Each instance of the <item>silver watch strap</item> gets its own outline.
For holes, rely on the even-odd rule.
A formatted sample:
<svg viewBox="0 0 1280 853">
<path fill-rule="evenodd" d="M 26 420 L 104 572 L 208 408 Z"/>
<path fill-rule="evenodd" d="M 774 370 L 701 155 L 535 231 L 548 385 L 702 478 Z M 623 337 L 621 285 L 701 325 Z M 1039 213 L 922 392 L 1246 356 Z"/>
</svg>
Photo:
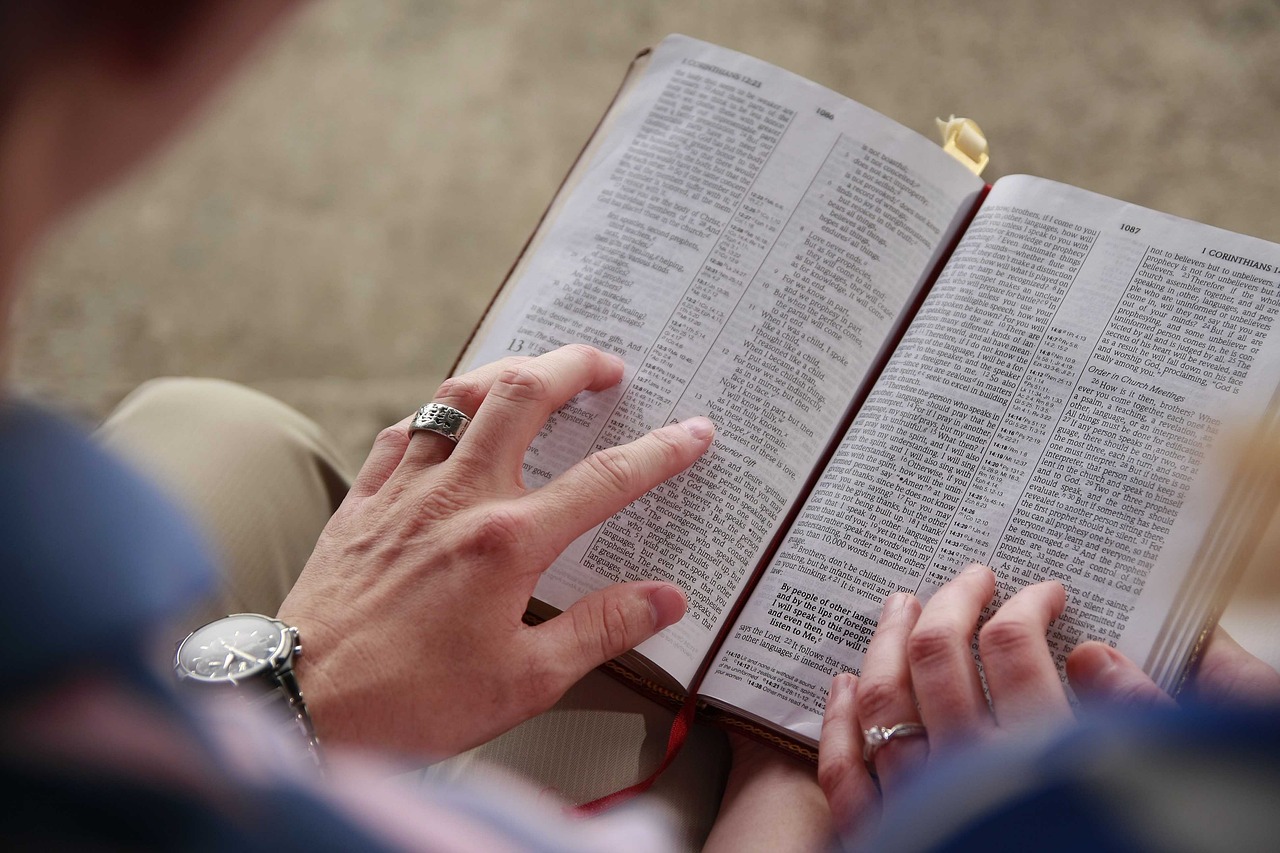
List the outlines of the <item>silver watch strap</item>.
<svg viewBox="0 0 1280 853">
<path fill-rule="evenodd" d="M 276 675 L 280 688 L 274 693 L 287 701 L 293 724 L 300 730 L 306 741 L 309 754 L 318 766 L 323 768 L 324 764 L 317 735 L 298 682 L 291 666 Z"/>
<path fill-rule="evenodd" d="M 300 734 L 312 759 L 320 769 L 325 767 L 317 735 L 294 670 L 294 660 L 302 651 L 297 628 L 288 626 L 279 620 L 259 614 L 241 613 L 210 622 L 190 634 L 177 647 L 174 666 L 181 688 L 195 694 L 206 693 L 211 687 L 217 690 L 233 689 L 230 695 L 238 696 L 240 701 L 266 711 L 277 720 L 282 720 L 290 731 L 290 737 L 296 739 Z M 183 661 L 183 650 L 200 632 L 226 621 L 241 618 L 261 620 L 271 623 L 282 634 L 281 645 L 266 659 L 257 662 L 271 664 L 246 676 L 210 680 L 197 678 Z M 232 654 L 239 654 L 242 658 L 250 656 L 232 649 Z"/>
<path fill-rule="evenodd" d="M 287 659 L 280 662 L 277 668 L 269 674 L 274 685 L 271 689 L 265 690 L 258 704 L 265 708 L 281 703 L 284 707 L 270 709 L 285 719 L 285 723 L 293 734 L 302 734 L 308 753 L 317 766 L 323 769 L 324 763 L 318 738 L 302 692 L 293 669 L 293 657 L 301 652 L 296 628 L 287 628 L 293 635 L 294 647 Z"/>
</svg>

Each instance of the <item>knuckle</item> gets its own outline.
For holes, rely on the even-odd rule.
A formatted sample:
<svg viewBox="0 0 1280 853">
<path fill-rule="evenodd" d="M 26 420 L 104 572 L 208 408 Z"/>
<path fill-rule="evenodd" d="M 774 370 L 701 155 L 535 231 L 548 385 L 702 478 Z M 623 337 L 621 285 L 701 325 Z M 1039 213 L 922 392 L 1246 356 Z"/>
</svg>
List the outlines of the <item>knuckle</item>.
<svg viewBox="0 0 1280 853">
<path fill-rule="evenodd" d="M 1010 618 L 1000 618 L 997 613 L 979 632 L 979 649 L 984 658 L 991 656 L 1007 656 L 1013 653 L 1026 650 L 1043 637 L 1043 633 L 1023 620 Z"/>
<path fill-rule="evenodd" d="M 541 573 L 556 556 L 555 540 L 548 533 L 536 509 L 517 501 L 486 500 L 456 487 L 452 489 L 435 489 L 418 499 L 418 516 L 414 520 L 420 527 L 438 530 L 437 538 L 449 551 L 491 563 L 494 569 L 520 576 Z"/>
<path fill-rule="evenodd" d="M 630 618 L 619 602 L 606 598 L 599 602 L 599 606 L 584 608 L 574 623 L 576 639 L 581 649 L 601 662 L 612 658 L 630 646 Z"/>
<path fill-rule="evenodd" d="M 610 491 L 629 492 L 633 485 L 637 476 L 634 462 L 622 448 L 615 447 L 604 449 L 587 458 L 588 467 L 603 483 Z"/>
<path fill-rule="evenodd" d="M 835 760 L 824 761 L 820 751 L 817 773 L 818 784 L 829 801 L 842 789 L 848 770 L 847 766 Z"/>
<path fill-rule="evenodd" d="M 553 392 L 553 383 L 545 368 L 532 361 L 504 368 L 498 375 L 491 394 L 514 403 L 540 403 L 549 400 Z"/>
<path fill-rule="evenodd" d="M 626 608 L 616 601 L 605 599 L 600 610 L 600 626 L 599 635 L 602 657 L 610 658 L 631 646 L 630 639 L 632 635 L 632 619 Z"/>
<path fill-rule="evenodd" d="M 684 464 L 687 454 L 687 445 L 679 439 L 676 435 L 669 431 L 659 431 L 652 434 L 654 452 L 663 465 L 664 469 Z"/>
<path fill-rule="evenodd" d="M 486 508 L 472 528 L 473 545 L 477 551 L 490 554 L 510 554 L 515 553 L 526 547 L 534 531 L 533 519 L 530 513 L 518 507 L 510 505 L 499 505 Z"/>
<path fill-rule="evenodd" d="M 950 660 L 958 650 L 967 647 L 967 638 L 963 636 L 960 631 L 945 625 L 931 625 L 917 628 L 910 633 L 907 646 L 908 659 L 912 666 L 921 666 L 928 667 L 937 663 Z"/>
<path fill-rule="evenodd" d="M 385 427 L 379 431 L 374 441 L 374 447 L 384 449 L 404 445 L 408 439 L 408 434 L 403 424 L 398 424 Z"/>
<path fill-rule="evenodd" d="M 484 396 L 484 390 L 480 379 L 470 374 L 465 374 L 460 376 L 448 378 L 441 383 L 437 390 L 434 400 L 446 403 L 471 402 Z"/>
<path fill-rule="evenodd" d="M 433 487 L 416 496 L 413 484 L 400 483 L 406 498 L 417 497 L 417 508 L 421 516 L 433 520 L 442 520 L 457 515 L 465 510 L 469 504 L 468 498 L 457 488 Z"/>
<path fill-rule="evenodd" d="M 901 701 L 905 690 L 894 678 L 873 676 L 870 680 L 864 676 L 860 682 L 855 702 L 857 715 L 860 720 L 878 720 L 882 712 L 888 711 Z"/>
</svg>

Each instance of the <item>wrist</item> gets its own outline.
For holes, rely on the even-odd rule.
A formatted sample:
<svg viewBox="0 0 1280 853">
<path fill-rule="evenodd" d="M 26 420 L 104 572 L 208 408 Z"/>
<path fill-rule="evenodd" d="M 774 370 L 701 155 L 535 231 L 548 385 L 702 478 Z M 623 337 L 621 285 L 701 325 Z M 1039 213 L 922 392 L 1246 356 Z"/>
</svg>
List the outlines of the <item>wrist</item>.
<svg viewBox="0 0 1280 853">
<path fill-rule="evenodd" d="M 237 613 L 211 621 L 197 628 L 178 644 L 174 656 L 174 670 L 180 689 L 197 700 L 208 701 L 220 696 L 262 711 L 265 719 L 277 719 L 289 730 L 289 736 L 299 740 L 317 766 L 323 766 L 319 743 L 304 696 L 295 675 L 294 664 L 302 650 L 298 629 L 278 619 L 254 613 Z"/>
<path fill-rule="evenodd" d="M 388 699 L 378 691 L 385 682 L 380 673 L 386 662 L 373 659 L 362 652 L 363 646 L 347 627 L 340 627 L 301 611 L 283 608 L 277 617 L 289 625 L 295 625 L 305 642 L 306 652 L 297 658 L 294 665 L 294 675 L 304 696 L 316 734 L 326 746 L 345 744 L 376 748 L 391 745 L 386 734 L 377 727 L 378 716 L 369 711 Z"/>
<path fill-rule="evenodd" d="M 730 734 L 730 740 L 733 758 L 729 777 L 795 781 L 810 780 L 816 785 L 816 768 L 779 750 L 737 734 Z"/>
<path fill-rule="evenodd" d="M 736 850 L 748 846 L 757 849 L 821 849 L 829 843 L 834 831 L 829 808 L 817 781 L 815 768 L 774 749 L 736 735 L 731 735 L 734 756 L 719 816 L 706 850 Z"/>
<path fill-rule="evenodd" d="M 296 628 L 300 637 L 305 641 L 305 653 L 300 653 L 294 661 L 293 676 L 305 700 L 315 732 L 327 744 L 342 742 L 341 705 L 334 681 L 330 676 L 324 661 L 332 659 L 331 644 L 326 641 L 326 631 L 320 623 L 282 610 L 276 617 L 281 621 Z"/>
</svg>

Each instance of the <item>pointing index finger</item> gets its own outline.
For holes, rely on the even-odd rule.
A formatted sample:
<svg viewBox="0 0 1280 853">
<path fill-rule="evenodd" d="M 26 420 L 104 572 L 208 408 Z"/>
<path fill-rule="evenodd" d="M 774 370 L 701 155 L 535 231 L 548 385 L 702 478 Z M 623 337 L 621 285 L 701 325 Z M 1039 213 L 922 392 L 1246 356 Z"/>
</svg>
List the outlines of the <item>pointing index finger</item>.
<svg viewBox="0 0 1280 853">
<path fill-rule="evenodd" d="M 581 534 L 601 523 L 646 492 L 692 465 L 710 446 L 714 433 L 714 425 L 706 417 L 696 417 L 652 432 L 632 442 L 595 453 L 575 465 L 556 479 L 525 496 L 524 500 L 534 503 L 540 518 L 545 520 L 544 533 L 553 538 L 552 544 L 559 552 Z"/>
</svg>

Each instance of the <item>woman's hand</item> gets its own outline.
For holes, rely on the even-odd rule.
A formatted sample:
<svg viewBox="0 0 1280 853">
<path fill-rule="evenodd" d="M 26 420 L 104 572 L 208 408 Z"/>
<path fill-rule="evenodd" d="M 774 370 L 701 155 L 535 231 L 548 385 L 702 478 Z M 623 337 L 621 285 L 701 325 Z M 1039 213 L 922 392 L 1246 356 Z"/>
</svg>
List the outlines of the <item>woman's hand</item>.
<svg viewBox="0 0 1280 853">
<path fill-rule="evenodd" d="M 446 756 L 487 740 L 551 706 L 583 674 L 681 619 L 687 606 L 680 590 L 666 582 L 616 584 L 586 596 L 564 613 L 535 628 L 521 621 L 538 577 L 569 543 L 656 485 L 690 466 L 711 444 L 713 425 L 703 417 L 659 429 L 629 444 L 595 453 L 540 489 L 526 490 L 521 477 L 524 452 L 552 413 L 581 390 L 601 390 L 617 384 L 624 370 L 621 360 L 586 346 L 568 346 L 533 359 L 510 358 L 444 382 L 433 400 L 475 416 L 458 445 L 428 431 L 407 435 L 409 419 L 381 433 L 349 494 L 325 530 L 300 579 L 281 607 L 280 618 L 299 629 L 305 651 L 297 671 L 321 739 Z"/>
<path fill-rule="evenodd" d="M 933 760 L 959 748 L 1007 735 L 1043 729 L 1072 719 L 1072 712 L 1046 642 L 1047 627 L 1065 607 L 1065 591 L 1056 581 L 1026 587 L 1013 595 L 979 631 L 979 650 L 992 703 L 984 695 L 970 646 L 981 612 L 994 596 L 994 576 L 989 568 L 971 565 L 939 590 L 922 609 L 915 596 L 901 593 L 888 597 L 858 678 L 848 673 L 836 677 L 828 697 L 821 737 L 818 776 L 838 825 L 854 827 L 878 816 L 882 803 L 900 794 L 907 780 Z M 883 745 L 873 754 L 880 787 L 873 781 L 863 759 L 863 731 L 872 727 L 891 727 L 901 723 L 924 723 L 928 736 L 896 737 Z"/>
<path fill-rule="evenodd" d="M 984 698 L 969 644 L 980 614 L 994 594 L 994 575 L 984 566 L 971 566 L 941 588 L 923 609 L 913 595 L 899 594 L 889 597 L 863 663 L 861 678 L 845 673 L 835 679 L 828 698 L 820 746 L 819 779 L 838 824 L 856 827 L 878 816 L 883 801 L 900 794 L 907 779 L 950 751 L 1013 733 L 1031 734 L 1064 724 L 1074 717 L 1045 639 L 1047 628 L 1065 606 L 1065 591 L 1056 581 L 1025 587 L 1000 607 L 979 632 L 979 650 L 991 702 Z M 1280 703 L 1280 673 L 1250 655 L 1220 629 L 1214 631 L 1188 687 L 1188 694 L 1198 701 L 1213 703 Z M 1067 671 L 1073 690 L 1085 704 L 1171 706 L 1175 703 L 1138 667 L 1106 644 L 1090 642 L 1079 645 L 1068 658 Z M 904 722 L 925 724 L 928 735 L 896 738 L 881 746 L 873 755 L 880 786 L 873 781 L 862 759 L 863 731 L 874 726 L 892 726 Z"/>
<path fill-rule="evenodd" d="M 1221 628 L 1215 628 L 1183 692 L 1187 698 L 1203 704 L 1220 705 L 1280 704 L 1280 675 L 1271 666 L 1247 652 Z M 1177 704 L 1137 666 L 1111 647 L 1099 642 L 1087 642 L 1074 649 L 1067 661 L 1067 673 L 1073 689 L 1085 706 L 1118 704 L 1139 707 L 1170 707 Z"/>
</svg>

